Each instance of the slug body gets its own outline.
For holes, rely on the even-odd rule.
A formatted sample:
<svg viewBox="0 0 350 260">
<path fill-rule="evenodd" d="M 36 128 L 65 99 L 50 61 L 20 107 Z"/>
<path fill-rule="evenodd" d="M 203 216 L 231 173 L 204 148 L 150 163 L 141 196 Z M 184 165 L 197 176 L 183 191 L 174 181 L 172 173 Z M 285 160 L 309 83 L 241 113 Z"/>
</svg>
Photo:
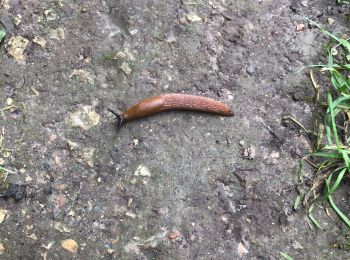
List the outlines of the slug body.
<svg viewBox="0 0 350 260">
<path fill-rule="evenodd" d="M 118 116 L 118 123 L 119 127 L 124 123 L 132 120 L 149 116 L 163 111 L 172 110 L 188 110 L 205 112 L 218 114 L 224 116 L 231 116 L 234 114 L 230 107 L 222 103 L 215 100 L 209 98 L 185 94 L 165 94 L 144 99 L 139 102 Z"/>
</svg>

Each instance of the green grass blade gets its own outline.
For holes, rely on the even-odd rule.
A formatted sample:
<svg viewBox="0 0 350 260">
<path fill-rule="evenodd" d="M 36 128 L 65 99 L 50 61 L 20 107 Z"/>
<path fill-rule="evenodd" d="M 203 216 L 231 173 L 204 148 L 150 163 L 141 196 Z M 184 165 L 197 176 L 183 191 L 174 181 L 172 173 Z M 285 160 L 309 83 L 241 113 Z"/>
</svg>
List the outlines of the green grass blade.
<svg viewBox="0 0 350 260">
<path fill-rule="evenodd" d="M 0 171 L 1 171 L 12 173 L 16 173 L 12 171 L 5 168 L 1 166 L 0 167 Z"/>
<path fill-rule="evenodd" d="M 325 146 L 308 155 L 314 160 L 310 162 L 317 169 L 314 177 L 312 191 L 317 191 L 314 189 L 321 186 L 319 185 L 325 184 L 326 190 L 322 192 L 324 196 L 319 197 L 320 194 L 315 194 L 317 199 L 328 200 L 331 206 L 339 217 L 350 227 L 350 220 L 336 205 L 333 200 L 332 196 L 343 182 L 346 175 L 350 173 L 350 148 L 342 143 L 343 137 L 348 142 L 349 136 L 343 134 L 342 129 L 337 123 L 344 122 L 350 115 L 350 79 L 349 75 L 350 69 L 350 39 L 344 39 L 333 34 L 317 23 L 306 17 L 310 24 L 314 25 L 324 34 L 333 40 L 326 46 L 327 54 L 327 64 L 315 64 L 306 67 L 311 68 L 320 68 L 320 72 L 327 72 L 332 86 L 337 92 L 334 101 L 330 91 L 327 95 L 327 110 L 324 116 L 324 125 L 323 134 L 325 128 L 326 139 Z M 303 199 L 303 195 L 300 191 L 301 179 L 301 166 L 298 171 L 298 182 L 297 186 L 298 194 L 294 203 L 294 210 L 299 207 Z M 307 211 L 308 216 L 316 228 L 323 229 L 312 213 L 315 205 L 315 200 L 312 200 L 310 206 Z M 337 2 L 344 2 L 339 0 Z M 307 157 L 305 156 L 302 161 Z"/>
<path fill-rule="evenodd" d="M 349 52 L 350 52 L 350 46 L 349 42 L 343 39 L 336 37 L 336 36 L 325 29 L 319 24 L 312 20 L 306 17 L 305 17 L 309 22 L 319 28 L 323 33 L 339 43 L 340 44 Z"/>
<path fill-rule="evenodd" d="M 345 223 L 349 228 L 350 226 L 350 221 L 348 217 L 344 214 L 341 211 L 336 205 L 333 200 L 331 196 L 328 196 L 328 199 L 332 207 L 339 216 Z"/>
<path fill-rule="evenodd" d="M 338 147 L 335 145 L 327 145 L 323 147 L 322 150 L 323 151 L 338 151 Z M 346 148 L 343 146 L 341 146 L 341 148 Z"/>
<path fill-rule="evenodd" d="M 280 253 L 283 258 L 284 259 L 289 260 L 293 260 L 293 258 L 287 254 L 282 252 L 280 252 Z"/>
<path fill-rule="evenodd" d="M 343 159 L 345 163 L 346 168 L 349 170 L 350 164 L 350 160 L 348 154 L 349 151 L 341 150 L 342 156 L 343 154 Z"/>
<path fill-rule="evenodd" d="M 6 35 L 6 33 L 1 27 L 0 25 L 0 44 L 5 37 Z"/>
<path fill-rule="evenodd" d="M 308 216 L 309 218 L 317 228 L 322 229 L 321 225 L 319 224 L 312 214 L 313 209 L 314 205 L 311 205 L 308 210 Z"/>
<path fill-rule="evenodd" d="M 325 117 L 325 122 L 324 124 L 326 132 L 327 141 L 330 146 L 333 143 L 332 140 L 331 128 L 330 130 L 327 114 Z"/>
<path fill-rule="evenodd" d="M 338 39 L 339 43 L 346 49 L 349 54 L 350 51 L 350 44 L 347 40 L 343 39 Z"/>
<path fill-rule="evenodd" d="M 308 156 L 305 156 L 305 157 L 301 159 L 297 172 L 297 182 L 300 183 L 301 181 L 302 169 L 304 168 L 305 160 Z"/>
<path fill-rule="evenodd" d="M 327 66 L 332 72 L 333 68 L 333 56 L 330 50 L 328 48 L 327 52 L 328 50 L 328 64 Z"/>
<path fill-rule="evenodd" d="M 339 159 L 343 158 L 341 157 L 343 156 L 337 153 L 320 152 L 319 152 L 316 152 L 312 154 L 312 156 L 316 156 L 326 158 Z"/>
<path fill-rule="evenodd" d="M 331 125 L 329 116 L 328 111 L 331 108 L 328 108 L 326 115 L 325 113 L 324 121 L 324 125 L 326 132 L 327 141 L 329 146 L 333 145 L 331 129 L 330 125 Z"/>
<path fill-rule="evenodd" d="M 301 195 L 297 195 L 296 200 L 295 200 L 293 208 L 296 210 L 300 207 L 301 203 Z"/>
<path fill-rule="evenodd" d="M 341 111 L 345 109 L 348 110 L 350 107 L 350 96 L 345 93 L 340 93 L 343 95 L 341 96 L 334 101 L 335 105 L 338 109 L 339 110 Z"/>
<path fill-rule="evenodd" d="M 328 168 L 332 167 L 336 162 L 337 164 L 337 160 L 336 160 L 332 158 L 330 159 L 328 159 L 324 161 L 320 164 L 318 169 L 317 170 L 316 174 L 317 174 L 321 171 L 327 168 Z"/>
<path fill-rule="evenodd" d="M 350 88 L 349 84 L 343 74 L 342 74 L 338 71 L 332 71 L 331 74 L 332 79 L 332 83 L 338 91 L 342 93 L 344 91 Z"/>
<path fill-rule="evenodd" d="M 347 170 L 346 168 L 345 168 L 340 171 L 336 180 L 332 187 L 333 188 L 328 189 L 327 194 L 326 192 L 325 197 L 327 197 L 334 193 L 340 184 Z M 333 173 L 337 172 L 335 171 L 327 178 L 326 182 L 328 186 L 329 188 L 331 184 L 331 180 L 333 175 Z"/>
<path fill-rule="evenodd" d="M 331 195 L 328 195 L 327 198 L 329 201 L 331 205 L 334 210 L 338 215 L 346 224 L 349 228 L 350 226 L 350 221 L 346 215 L 342 213 L 342 212 L 336 205 L 333 200 Z M 327 177 L 326 183 L 327 193 L 330 193 L 331 189 L 330 188 L 330 184 L 331 180 L 328 178 Z M 339 175 L 338 178 L 339 180 Z"/>
<path fill-rule="evenodd" d="M 331 124 L 333 132 L 333 136 L 335 140 L 335 142 L 338 148 L 340 145 L 339 138 L 338 136 L 337 129 L 335 121 L 334 108 L 331 94 L 329 92 L 327 98 L 328 99 L 329 113 L 330 111 L 331 120 Z"/>
</svg>

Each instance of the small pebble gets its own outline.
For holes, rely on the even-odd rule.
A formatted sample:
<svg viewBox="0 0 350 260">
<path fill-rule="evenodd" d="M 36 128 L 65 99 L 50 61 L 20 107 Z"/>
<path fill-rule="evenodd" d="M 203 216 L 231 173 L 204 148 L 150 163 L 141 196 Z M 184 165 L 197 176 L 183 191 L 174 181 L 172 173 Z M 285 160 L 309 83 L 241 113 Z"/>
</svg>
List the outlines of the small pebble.
<svg viewBox="0 0 350 260">
<path fill-rule="evenodd" d="M 133 29 L 128 32 L 132 35 L 136 35 L 139 31 L 138 29 Z"/>
<path fill-rule="evenodd" d="M 332 18 L 327 18 L 327 20 L 330 26 L 331 25 L 334 23 L 334 19 Z"/>
<path fill-rule="evenodd" d="M 306 94 L 302 91 L 296 91 L 293 95 L 293 99 L 294 101 L 298 101 L 303 100 L 303 99 L 305 95 Z"/>
<path fill-rule="evenodd" d="M 182 24 L 188 23 L 187 22 L 187 21 L 185 17 L 183 17 L 179 19 L 179 23 Z"/>
<path fill-rule="evenodd" d="M 252 75 L 255 71 L 255 67 L 251 65 L 250 65 L 246 68 L 246 72 L 250 75 Z"/>
<path fill-rule="evenodd" d="M 50 9 L 46 10 L 44 12 L 45 17 L 47 21 L 53 21 L 58 19 L 58 15 L 54 10 Z"/>
<path fill-rule="evenodd" d="M 94 84 L 94 76 L 91 72 L 81 69 L 74 69 L 69 78 L 76 78 L 85 83 L 88 83 L 92 85 Z"/>
<path fill-rule="evenodd" d="M 230 219 L 229 220 L 229 216 L 225 215 L 223 215 L 222 214 L 221 219 L 223 222 L 223 223 L 228 224 Z"/>
<path fill-rule="evenodd" d="M 76 111 L 70 114 L 67 118 L 68 124 L 73 127 L 80 127 L 86 131 L 90 129 L 90 128 L 99 124 L 100 118 L 100 116 L 95 112 L 93 107 L 88 105 L 82 107 Z"/>
<path fill-rule="evenodd" d="M 294 241 L 292 244 L 293 249 L 298 250 L 303 250 L 304 248 L 298 241 Z"/>
<path fill-rule="evenodd" d="M 2 243 L 0 243 L 0 255 L 4 253 L 5 249 L 4 244 Z"/>
<path fill-rule="evenodd" d="M 128 63 L 124 62 L 123 62 L 119 68 L 127 75 L 130 75 L 132 71 L 133 70 L 129 67 Z"/>
<path fill-rule="evenodd" d="M 304 29 L 305 25 L 303 23 L 299 23 L 298 25 L 297 23 L 295 30 L 298 31 L 302 31 Z"/>
<path fill-rule="evenodd" d="M 35 36 L 33 40 L 33 42 L 41 46 L 41 47 L 45 47 L 47 42 L 46 41 L 44 38 L 37 36 Z"/>
<path fill-rule="evenodd" d="M 7 98 L 6 101 L 7 106 L 11 106 L 13 103 L 13 99 L 11 98 Z"/>
<path fill-rule="evenodd" d="M 191 13 L 186 16 L 186 17 L 188 21 L 192 23 L 194 22 L 198 22 L 202 20 L 201 16 L 200 18 L 196 13 Z"/>
<path fill-rule="evenodd" d="M 5 47 L 9 55 L 13 57 L 15 60 L 20 61 L 24 61 L 25 59 L 24 51 L 29 43 L 29 40 L 21 36 L 12 36 L 8 41 Z"/>
<path fill-rule="evenodd" d="M 51 31 L 49 33 L 49 37 L 52 39 L 58 40 L 62 40 L 65 39 L 66 35 L 65 37 L 65 32 L 63 28 L 59 27 L 55 29 L 51 29 Z"/>
<path fill-rule="evenodd" d="M 255 158 L 256 154 L 256 148 L 254 146 L 250 145 L 245 149 L 243 154 L 245 158 L 247 158 L 251 160 Z"/>
<path fill-rule="evenodd" d="M 169 234 L 169 239 L 174 240 L 182 236 L 180 232 L 179 231 L 175 231 L 170 233 Z"/>
<path fill-rule="evenodd" d="M 37 240 L 38 239 L 36 235 L 34 233 L 28 236 L 27 237 L 32 239 L 33 240 Z"/>
<path fill-rule="evenodd" d="M 151 173 L 149 169 L 145 166 L 141 164 L 141 165 L 138 166 L 137 170 L 136 170 L 134 175 L 137 176 L 150 177 L 151 175 Z"/>
<path fill-rule="evenodd" d="M 7 214 L 7 210 L 0 209 L 0 224 L 3 222 Z"/>
<path fill-rule="evenodd" d="M 137 218 L 136 217 L 136 214 L 133 213 L 129 211 L 125 213 L 125 216 L 129 217 L 133 219 Z"/>
<path fill-rule="evenodd" d="M 238 242 L 236 249 L 237 253 L 241 259 L 244 255 L 245 255 L 249 253 L 248 251 L 241 242 L 239 244 Z"/>
<path fill-rule="evenodd" d="M 115 251 L 115 250 L 109 248 L 108 250 L 107 248 L 107 252 L 109 255 L 113 255 Z"/>
<path fill-rule="evenodd" d="M 77 253 L 79 248 L 79 246 L 77 242 L 75 240 L 71 239 L 67 239 L 62 241 L 61 242 L 61 246 L 66 250 L 73 253 Z"/>
</svg>

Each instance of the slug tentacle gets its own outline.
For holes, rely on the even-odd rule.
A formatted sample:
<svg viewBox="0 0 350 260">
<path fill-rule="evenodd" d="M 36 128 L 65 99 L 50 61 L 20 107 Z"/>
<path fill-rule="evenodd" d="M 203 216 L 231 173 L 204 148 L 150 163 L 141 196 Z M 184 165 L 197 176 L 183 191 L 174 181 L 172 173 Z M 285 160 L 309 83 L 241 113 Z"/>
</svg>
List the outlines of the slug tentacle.
<svg viewBox="0 0 350 260">
<path fill-rule="evenodd" d="M 123 120 L 123 115 L 118 114 L 118 113 L 113 110 L 109 108 L 107 110 L 113 114 L 114 115 L 115 115 L 117 122 L 117 131 L 118 129 L 118 132 L 121 127 L 123 123 L 124 119 Z"/>
</svg>

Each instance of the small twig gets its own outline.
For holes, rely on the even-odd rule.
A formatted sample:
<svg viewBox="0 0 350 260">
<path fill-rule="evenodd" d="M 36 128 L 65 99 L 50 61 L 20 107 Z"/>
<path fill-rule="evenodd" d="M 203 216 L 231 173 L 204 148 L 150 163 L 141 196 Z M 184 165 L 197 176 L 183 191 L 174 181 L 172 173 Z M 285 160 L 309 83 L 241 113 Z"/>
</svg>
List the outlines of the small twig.
<svg viewBox="0 0 350 260">
<path fill-rule="evenodd" d="M 34 94 L 34 96 L 39 96 L 40 95 L 38 91 L 33 87 L 35 86 L 31 86 L 30 89 Z"/>
<path fill-rule="evenodd" d="M 0 165 L 0 170 L 4 171 L 9 173 L 16 174 L 16 172 L 9 170 L 1 166 Z"/>
<path fill-rule="evenodd" d="M 306 129 L 301 123 L 291 116 L 286 116 L 281 119 L 285 120 L 289 120 L 293 122 L 297 125 L 308 134 L 311 134 L 316 136 L 316 134 L 312 131 Z"/>
<path fill-rule="evenodd" d="M 309 219 L 308 217 L 307 220 L 306 220 L 308 225 L 311 230 L 314 230 L 314 228 L 312 224 Z"/>
<path fill-rule="evenodd" d="M 320 168 L 315 164 L 310 161 L 310 160 L 305 158 L 304 160 L 313 167 L 317 169 Z"/>
<path fill-rule="evenodd" d="M 320 89 L 314 77 L 313 70 L 310 70 L 310 73 L 309 73 L 312 84 L 315 91 L 314 100 L 315 103 L 319 101 L 319 89 Z"/>
<path fill-rule="evenodd" d="M 6 180 L 8 176 L 9 172 L 6 172 L 5 176 L 3 180 L 3 182 L 6 182 Z"/>
<path fill-rule="evenodd" d="M 227 135 L 225 135 L 226 139 L 226 145 L 229 146 L 230 144 L 230 142 Z"/>
<path fill-rule="evenodd" d="M 319 124 L 317 117 L 316 115 L 314 125 L 315 125 L 315 129 L 317 129 L 317 139 L 314 146 L 315 150 L 319 149 L 320 146 L 322 141 L 324 129 L 324 125 L 321 123 Z M 315 92 L 314 97 L 314 103 L 319 103 L 319 96 L 320 98 L 319 92 L 320 88 L 315 79 L 314 75 L 313 70 L 310 70 L 309 75 Z"/>
<path fill-rule="evenodd" d="M 5 134 L 5 130 L 3 126 L 2 129 L 0 136 L 0 149 L 1 151 L 3 145 Z"/>
<path fill-rule="evenodd" d="M 14 105 L 11 105 L 7 106 L 1 109 L 4 111 L 9 110 L 14 108 L 18 108 L 18 107 Z"/>
<path fill-rule="evenodd" d="M 0 171 L 5 171 L 5 176 L 3 180 L 3 182 L 6 182 L 6 180 L 9 174 L 16 174 L 16 172 L 9 170 L 1 166 L 0 167 Z"/>
</svg>

